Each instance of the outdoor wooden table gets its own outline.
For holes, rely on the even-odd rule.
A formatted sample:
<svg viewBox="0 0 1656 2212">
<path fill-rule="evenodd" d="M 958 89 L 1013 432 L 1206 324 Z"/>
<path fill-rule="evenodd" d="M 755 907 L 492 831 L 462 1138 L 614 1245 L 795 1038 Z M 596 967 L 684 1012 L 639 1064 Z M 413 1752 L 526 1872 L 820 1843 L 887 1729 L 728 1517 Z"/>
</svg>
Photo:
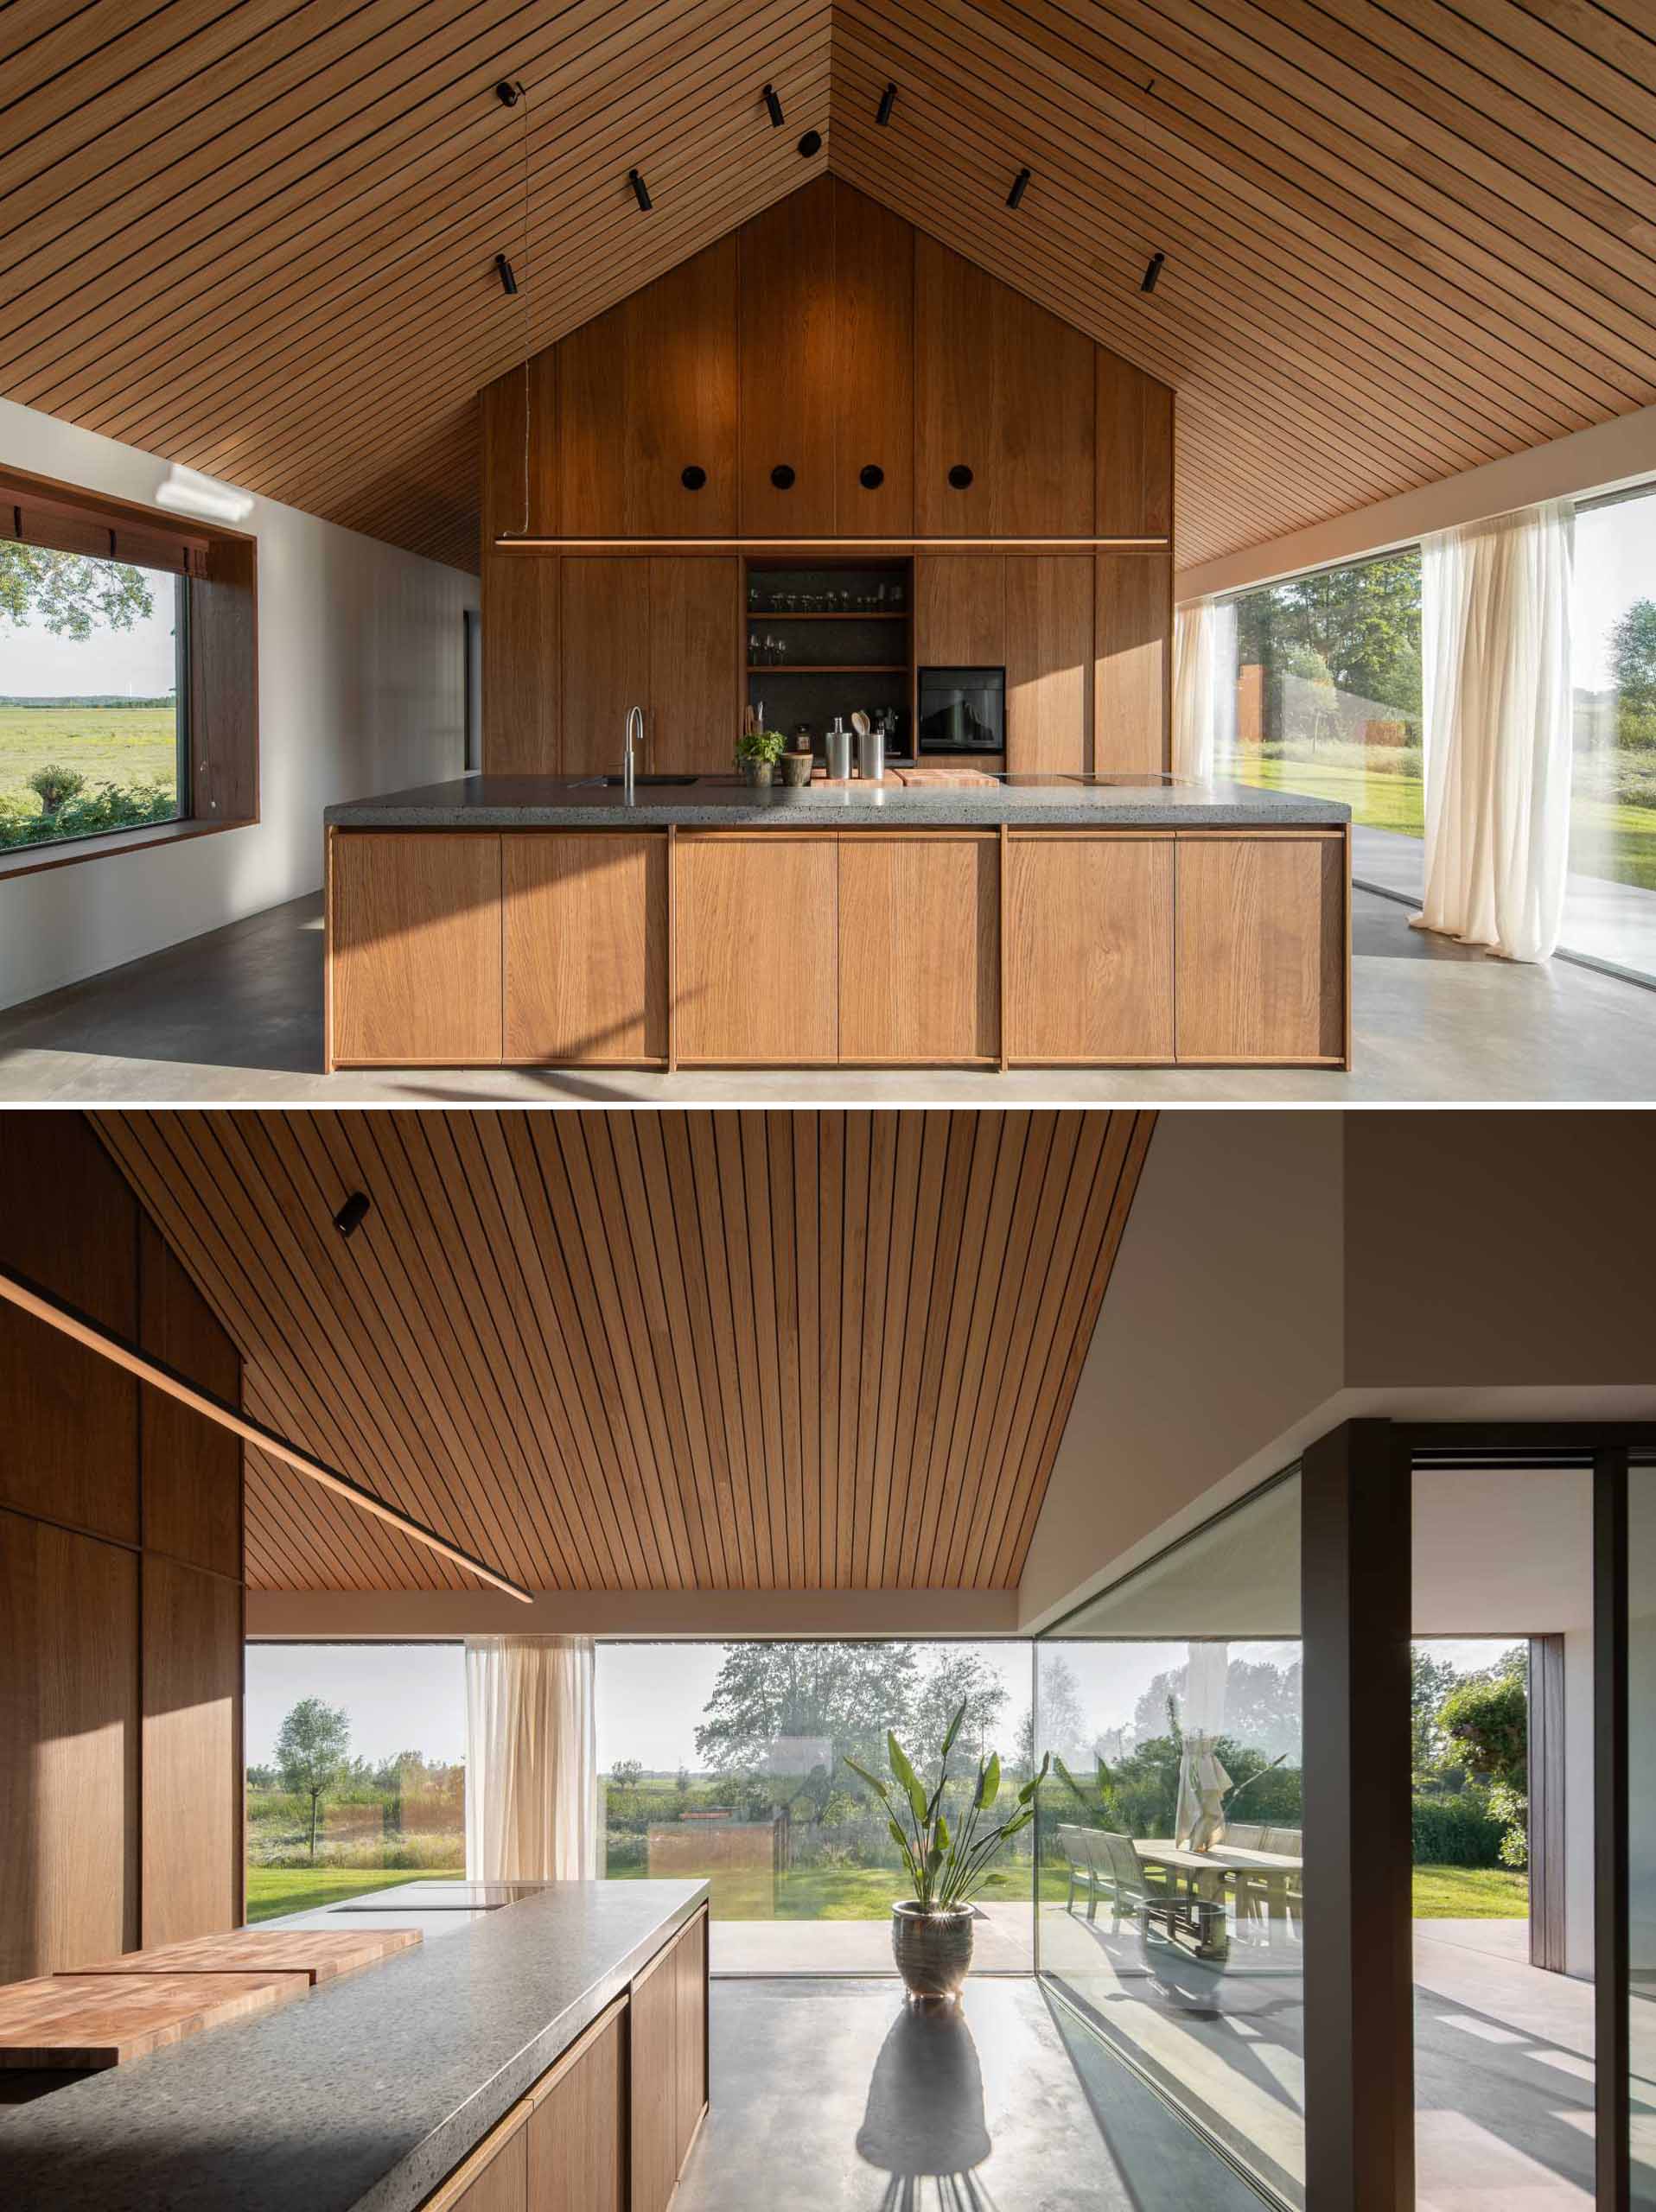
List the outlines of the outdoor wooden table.
<svg viewBox="0 0 1656 2212">
<path fill-rule="evenodd" d="M 1143 1861 L 1162 1866 L 1183 1878 L 1193 1895 L 1216 1900 L 1226 1878 L 1252 1877 L 1264 1888 L 1267 1913 L 1272 1924 L 1287 1922 L 1289 1885 L 1301 1882 L 1303 1863 L 1302 1857 L 1222 1844 L 1200 1853 L 1169 1839 L 1135 1840 L 1135 1848 Z M 1239 1893 L 1245 1885 L 1238 1879 L 1236 1886 Z"/>
</svg>

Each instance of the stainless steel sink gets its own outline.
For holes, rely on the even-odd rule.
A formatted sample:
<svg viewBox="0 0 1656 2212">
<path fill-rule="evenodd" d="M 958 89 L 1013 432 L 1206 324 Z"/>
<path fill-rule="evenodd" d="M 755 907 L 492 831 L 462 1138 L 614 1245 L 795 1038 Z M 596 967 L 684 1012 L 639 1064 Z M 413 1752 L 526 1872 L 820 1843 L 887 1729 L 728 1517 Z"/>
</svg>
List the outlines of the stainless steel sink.
<svg viewBox="0 0 1656 2212">
<path fill-rule="evenodd" d="M 677 787 L 692 785 L 698 779 L 694 774 L 637 774 L 634 779 L 634 788 L 670 786 Z M 596 776 L 576 779 L 576 787 L 624 788 L 626 781 L 625 776 L 616 774 Z"/>
</svg>

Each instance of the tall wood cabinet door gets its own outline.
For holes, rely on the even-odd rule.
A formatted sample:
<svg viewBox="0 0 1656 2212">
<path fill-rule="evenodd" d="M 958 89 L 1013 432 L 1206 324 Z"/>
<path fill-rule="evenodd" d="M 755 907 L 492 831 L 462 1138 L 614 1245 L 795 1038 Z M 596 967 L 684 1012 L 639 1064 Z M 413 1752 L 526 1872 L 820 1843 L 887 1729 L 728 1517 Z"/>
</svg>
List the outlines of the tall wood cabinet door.
<svg viewBox="0 0 1656 2212">
<path fill-rule="evenodd" d="M 241 1821 L 238 1713 L 242 1682 L 242 1594 L 239 1585 L 152 1553 L 143 1560 L 143 1887 L 142 1942 L 147 1946 L 227 1931 L 239 1922 Z"/>
<path fill-rule="evenodd" d="M 1006 561 L 1006 767 L 1013 772 L 1079 772 L 1091 769 L 1094 575 L 1092 556 L 1084 555 L 1054 556 L 1009 556 Z"/>
<path fill-rule="evenodd" d="M 138 1560 L 130 1550 L 0 1510 L 0 1771 L 4 1776 L 3 1881 L 0 1883 L 0 1983 L 65 1970 L 137 1947 L 138 1926 Z"/>
<path fill-rule="evenodd" d="M 1281 832 L 1232 838 L 1219 836 L 1181 837 L 1176 842 L 1177 1058 L 1190 1060 L 1341 1063 L 1345 1057 L 1346 921 L 1346 846 L 1342 836 L 1307 836 Z"/>
<path fill-rule="evenodd" d="M 500 840 L 498 835 L 443 832 L 335 832 L 332 841 L 331 988 L 334 1056 L 337 1060 L 400 1065 L 497 1064 L 501 1055 Z"/>
<path fill-rule="evenodd" d="M 141 1476 L 143 1541 L 146 1547 L 239 1582 L 242 1575 L 242 1446 L 239 1439 L 181 1404 L 171 1394 L 146 1387 L 142 1394 Z M 231 1405 L 241 1402 L 241 1363 L 235 1344 L 147 1214 L 139 1224 L 140 1340 L 144 1350 Z"/>
<path fill-rule="evenodd" d="M 740 612 L 740 563 L 734 556 L 692 556 L 653 557 L 649 564 L 649 766 L 655 772 L 729 773 L 741 725 L 740 668 L 746 654 Z"/>
<path fill-rule="evenodd" d="M 503 837 L 505 1002 L 504 1058 L 509 1062 L 553 1065 L 658 1063 L 667 1053 L 667 840 L 666 833 L 507 833 Z"/>
<path fill-rule="evenodd" d="M 629 302 L 624 302 L 564 337 L 557 346 L 558 435 L 557 490 L 562 536 L 621 537 L 627 534 Z"/>
<path fill-rule="evenodd" d="M 1167 1062 L 1174 1054 L 1174 839 L 1095 836 L 1083 831 L 1041 834 L 1014 831 L 1009 838 L 1005 1023 L 1009 1060 L 1039 1063 Z"/>
<path fill-rule="evenodd" d="M 998 375 L 1003 349 L 996 343 L 997 280 L 923 234 L 915 234 L 915 530 L 921 536 L 997 536 L 1003 447 Z M 970 481 L 952 483 L 951 472 L 970 472 Z"/>
<path fill-rule="evenodd" d="M 0 1503 L 131 1542 L 140 1535 L 137 1459 L 139 1385 L 111 1363 L 10 1305 L 0 1313 Z M 0 1156 L 0 1259 L 129 1340 L 137 1335 L 137 1206 L 119 1172 L 81 1114 L 9 1116 Z M 62 1202 L 66 1190 L 74 1193 L 73 1208 Z"/>
<path fill-rule="evenodd" d="M 997 836 L 875 832 L 844 836 L 840 854 L 840 1056 L 844 1061 L 979 1061 L 999 1057 L 999 842 Z"/>
<path fill-rule="evenodd" d="M 1096 561 L 1093 762 L 1097 772 L 1156 773 L 1165 770 L 1169 756 L 1172 596 L 1170 557 L 1154 554 L 1099 554 Z"/>
<path fill-rule="evenodd" d="M 630 1986 L 628 2012 L 630 2026 L 630 2212 L 665 2212 L 676 2184 L 680 2160 L 678 2101 L 678 1982 L 675 1955 L 671 1948 L 662 1954 Z"/>
<path fill-rule="evenodd" d="M 916 559 L 916 651 L 918 664 L 923 666 L 1005 666 L 1008 658 L 1005 558 L 998 556 L 927 555 Z"/>
<path fill-rule="evenodd" d="M 838 178 L 834 180 L 835 269 L 831 415 L 836 443 L 834 531 L 841 537 L 906 536 L 914 529 L 914 232 L 901 218 Z"/>
<path fill-rule="evenodd" d="M 748 836 L 680 831 L 676 841 L 674 911 L 674 999 L 679 1061 L 794 1065 L 835 1062 L 838 1053 L 838 846 L 833 836 L 762 831 Z"/>
<path fill-rule="evenodd" d="M 740 272 L 740 525 L 744 535 L 830 537 L 835 529 L 834 333 L 839 312 L 834 278 L 834 186 L 825 173 L 744 224 L 738 234 Z"/>
<path fill-rule="evenodd" d="M 734 233 L 670 271 L 627 301 L 627 504 L 628 536 L 729 537 L 737 529 L 736 455 L 737 245 Z"/>
<path fill-rule="evenodd" d="M 996 400 L 999 410 L 994 513 L 996 533 L 1004 537 L 1088 537 L 1093 534 L 1094 475 L 1095 348 L 1090 339 L 1007 286 L 997 284 L 995 296 Z"/>
<path fill-rule="evenodd" d="M 1101 346 L 1096 349 L 1096 531 L 1101 537 L 1170 537 L 1172 530 L 1174 467 L 1174 391 Z"/>
<path fill-rule="evenodd" d="M 675 2171 L 681 2171 L 707 2105 L 707 1913 L 700 1911 L 673 1942 L 676 2016 L 674 2051 L 677 2154 Z"/>
<path fill-rule="evenodd" d="M 625 2008 L 616 2011 L 544 2094 L 538 2091 L 527 2125 L 527 2212 L 627 2212 L 627 2015 Z"/>
<path fill-rule="evenodd" d="M 486 549 L 482 559 L 482 755 L 484 770 L 492 774 L 557 774 L 561 766 L 557 740 L 560 673 L 561 563 L 555 556 L 492 553 Z"/>
<path fill-rule="evenodd" d="M 563 678 L 561 706 L 563 771 L 566 775 L 620 772 L 622 765 L 625 721 L 631 706 L 646 709 L 649 702 L 650 562 L 635 556 L 581 556 L 563 559 Z"/>
</svg>

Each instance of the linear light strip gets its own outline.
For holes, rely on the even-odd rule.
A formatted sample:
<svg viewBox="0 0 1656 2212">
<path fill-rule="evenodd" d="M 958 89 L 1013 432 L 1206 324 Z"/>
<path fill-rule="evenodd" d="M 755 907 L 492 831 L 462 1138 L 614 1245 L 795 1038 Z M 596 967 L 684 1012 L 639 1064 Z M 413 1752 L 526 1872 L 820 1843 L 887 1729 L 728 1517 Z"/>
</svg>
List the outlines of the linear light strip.
<svg viewBox="0 0 1656 2212">
<path fill-rule="evenodd" d="M 496 552 L 657 553 L 748 551 L 815 553 L 839 564 L 863 556 L 902 551 L 979 550 L 990 554 L 1012 550 L 1083 553 L 1099 550 L 1164 551 L 1171 548 L 1168 537 L 1032 537 L 987 538 L 979 537 L 840 539 L 722 537 L 693 538 L 557 537 L 501 535 L 492 543 Z"/>
<path fill-rule="evenodd" d="M 298 1473 L 377 1517 L 500 1591 L 526 1604 L 533 1604 L 533 1594 L 493 1567 L 265 1427 L 112 1332 L 27 1278 L 0 1265 L 0 1298 L 48 1325 L 273 1457 Z"/>
</svg>

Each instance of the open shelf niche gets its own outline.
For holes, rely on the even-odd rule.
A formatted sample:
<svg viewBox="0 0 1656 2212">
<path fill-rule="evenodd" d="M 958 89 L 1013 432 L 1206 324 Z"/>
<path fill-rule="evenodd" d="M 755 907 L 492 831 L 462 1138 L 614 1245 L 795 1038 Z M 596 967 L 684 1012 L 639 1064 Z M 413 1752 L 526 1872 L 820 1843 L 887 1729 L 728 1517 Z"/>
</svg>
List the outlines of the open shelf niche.
<svg viewBox="0 0 1656 2212">
<path fill-rule="evenodd" d="M 900 761 L 913 759 L 916 728 L 913 613 L 915 582 L 912 558 L 876 559 L 850 552 L 788 560 L 755 558 L 745 561 L 742 585 L 742 651 L 747 702 L 792 741 L 802 724 L 810 728 L 813 749 L 822 755 L 825 734 L 838 715 L 849 728 L 853 711 L 895 716 L 895 736 L 887 757 Z"/>
</svg>

